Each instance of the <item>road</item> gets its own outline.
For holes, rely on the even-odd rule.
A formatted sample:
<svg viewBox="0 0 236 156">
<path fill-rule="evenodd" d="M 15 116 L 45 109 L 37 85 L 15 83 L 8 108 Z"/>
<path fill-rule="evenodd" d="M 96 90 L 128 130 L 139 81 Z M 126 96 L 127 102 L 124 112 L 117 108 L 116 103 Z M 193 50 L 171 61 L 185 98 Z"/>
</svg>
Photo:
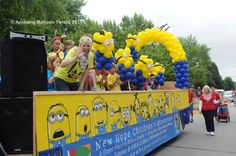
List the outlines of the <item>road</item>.
<svg viewBox="0 0 236 156">
<path fill-rule="evenodd" d="M 215 136 L 209 136 L 205 134 L 206 132 L 205 127 L 204 120 L 202 115 L 198 113 L 194 113 L 194 123 L 187 125 L 185 129 L 182 134 L 173 140 L 164 144 L 160 147 L 148 154 L 148 156 L 190 156 L 188 155 L 195 156 L 236 156 L 236 108 L 232 104 L 229 106 L 231 121 L 232 122 L 226 123 L 223 121 L 216 125 L 215 126 L 216 131 L 215 132 Z"/>
</svg>

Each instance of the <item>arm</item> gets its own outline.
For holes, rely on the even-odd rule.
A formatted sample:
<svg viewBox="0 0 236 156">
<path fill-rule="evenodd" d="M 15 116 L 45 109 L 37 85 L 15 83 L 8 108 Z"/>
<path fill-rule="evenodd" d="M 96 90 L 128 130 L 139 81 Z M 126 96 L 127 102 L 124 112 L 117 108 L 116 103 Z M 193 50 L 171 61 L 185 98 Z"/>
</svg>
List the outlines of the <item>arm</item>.
<svg viewBox="0 0 236 156">
<path fill-rule="evenodd" d="M 74 57 L 68 58 L 67 57 L 61 62 L 60 66 L 63 68 L 68 66 L 72 64 L 77 61 L 78 61 L 78 58 L 79 60 L 82 56 L 83 55 L 82 48 L 76 48 L 75 51 L 76 55 Z M 68 54 L 70 52 L 69 50 Z"/>
</svg>

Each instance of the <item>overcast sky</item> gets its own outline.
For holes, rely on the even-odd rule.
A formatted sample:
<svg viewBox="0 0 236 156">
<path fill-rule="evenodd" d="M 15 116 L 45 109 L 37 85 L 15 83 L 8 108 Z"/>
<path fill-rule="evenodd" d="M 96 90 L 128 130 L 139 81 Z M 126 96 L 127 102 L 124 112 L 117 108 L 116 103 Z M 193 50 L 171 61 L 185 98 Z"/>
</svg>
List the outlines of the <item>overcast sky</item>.
<svg viewBox="0 0 236 156">
<path fill-rule="evenodd" d="M 236 82 L 236 71 L 235 69 L 236 63 L 236 0 L 163 0 L 157 0 L 87 0 L 87 5 L 82 9 L 82 13 L 95 20 L 101 23 L 104 20 L 115 20 L 118 24 L 124 15 L 131 17 L 133 17 L 134 13 L 142 14 L 145 18 L 154 22 L 156 27 L 169 22 L 170 28 L 168 31 L 178 37 L 185 37 L 190 35 L 190 34 L 196 37 L 199 43 L 205 43 L 211 48 L 210 55 L 212 59 L 218 66 L 222 79 L 229 75 Z"/>
</svg>

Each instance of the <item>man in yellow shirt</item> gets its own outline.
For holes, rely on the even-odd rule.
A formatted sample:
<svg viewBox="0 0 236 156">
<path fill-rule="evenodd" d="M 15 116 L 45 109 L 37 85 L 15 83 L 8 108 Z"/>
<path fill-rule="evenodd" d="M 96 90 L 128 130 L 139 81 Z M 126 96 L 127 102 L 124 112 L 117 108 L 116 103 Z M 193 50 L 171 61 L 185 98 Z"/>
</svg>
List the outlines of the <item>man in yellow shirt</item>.
<svg viewBox="0 0 236 156">
<path fill-rule="evenodd" d="M 82 89 L 84 85 L 84 82 L 88 74 L 89 69 L 93 68 L 94 66 L 94 53 L 90 52 L 92 45 L 92 39 L 88 36 L 82 36 L 80 40 L 80 44 L 79 47 L 75 47 L 70 50 L 63 61 L 61 63 L 58 69 L 55 74 L 55 84 L 56 90 L 61 91 L 72 91 L 78 90 L 78 88 Z M 79 84 L 79 76 L 81 76 L 80 81 L 80 87 Z"/>
</svg>

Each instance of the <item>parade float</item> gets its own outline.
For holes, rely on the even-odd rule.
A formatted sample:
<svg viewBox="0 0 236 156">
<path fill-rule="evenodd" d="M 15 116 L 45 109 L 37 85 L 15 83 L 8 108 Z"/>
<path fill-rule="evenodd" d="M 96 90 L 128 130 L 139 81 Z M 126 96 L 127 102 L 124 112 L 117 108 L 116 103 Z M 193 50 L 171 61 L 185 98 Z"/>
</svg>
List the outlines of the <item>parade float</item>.
<svg viewBox="0 0 236 156">
<path fill-rule="evenodd" d="M 121 81 L 128 81 L 129 84 L 135 86 L 138 90 L 113 92 L 109 91 L 99 92 L 33 92 L 33 102 L 34 146 L 34 155 L 54 155 L 73 156 L 77 155 L 84 156 L 92 155 L 97 156 L 145 155 L 166 142 L 181 134 L 185 125 L 189 123 L 189 113 L 190 109 L 188 101 L 188 93 L 186 89 L 189 85 L 188 64 L 185 53 L 178 39 L 172 34 L 164 30 L 153 28 L 141 32 L 136 35 L 128 34 L 126 41 L 126 47 L 113 53 L 114 45 L 114 41 L 110 32 L 102 31 L 93 35 L 95 54 L 96 68 L 108 70 L 112 68 L 113 63 L 117 64 Z M 142 47 L 150 42 L 161 43 L 167 48 L 174 67 L 176 80 L 175 85 L 171 90 L 158 90 L 143 91 L 143 84 L 150 75 L 154 75 L 156 83 L 162 87 L 164 84 L 164 65 L 158 62 L 154 62 L 152 59 L 145 55 L 138 56 L 138 52 Z"/>
</svg>

